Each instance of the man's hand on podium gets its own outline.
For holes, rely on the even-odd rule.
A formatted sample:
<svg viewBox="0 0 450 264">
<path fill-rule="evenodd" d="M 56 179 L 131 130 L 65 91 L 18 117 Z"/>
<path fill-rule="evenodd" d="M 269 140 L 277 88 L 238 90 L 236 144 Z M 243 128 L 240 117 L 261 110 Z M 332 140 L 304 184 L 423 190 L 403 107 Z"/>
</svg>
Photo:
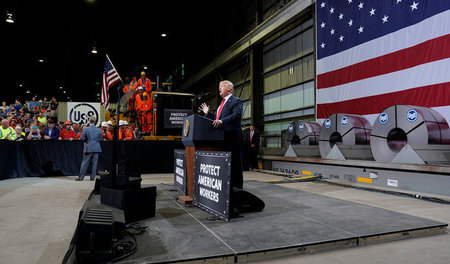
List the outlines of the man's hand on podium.
<svg viewBox="0 0 450 264">
<path fill-rule="evenodd" d="M 221 125 L 222 127 L 223 122 L 220 120 L 214 120 L 213 122 L 213 126 L 216 128 L 220 127 Z"/>
<path fill-rule="evenodd" d="M 208 114 L 209 110 L 209 106 L 206 105 L 206 103 L 202 103 L 200 107 L 199 106 L 199 110 L 200 110 L 206 115 Z"/>
</svg>

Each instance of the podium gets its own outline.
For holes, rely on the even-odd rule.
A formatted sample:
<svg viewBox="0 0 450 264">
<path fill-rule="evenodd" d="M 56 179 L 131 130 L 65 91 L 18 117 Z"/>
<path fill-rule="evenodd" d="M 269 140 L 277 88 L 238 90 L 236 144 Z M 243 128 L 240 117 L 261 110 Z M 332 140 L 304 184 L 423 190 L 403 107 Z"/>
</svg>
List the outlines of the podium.
<svg viewBox="0 0 450 264">
<path fill-rule="evenodd" d="M 184 121 L 182 137 L 182 141 L 186 149 L 186 172 L 187 196 L 182 196 L 178 197 L 178 200 L 183 203 L 193 203 L 194 174 L 195 151 L 201 150 L 206 151 L 213 151 L 220 150 L 220 146 L 223 144 L 224 136 L 223 128 L 215 128 L 212 124 L 214 120 L 198 115 L 194 114 L 186 117 Z"/>
</svg>

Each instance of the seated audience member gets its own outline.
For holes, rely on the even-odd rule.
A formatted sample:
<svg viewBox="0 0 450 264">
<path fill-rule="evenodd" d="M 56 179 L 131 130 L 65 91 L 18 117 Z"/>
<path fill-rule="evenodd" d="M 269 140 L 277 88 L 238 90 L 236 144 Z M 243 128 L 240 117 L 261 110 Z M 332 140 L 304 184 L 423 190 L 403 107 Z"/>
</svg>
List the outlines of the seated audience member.
<svg viewBox="0 0 450 264">
<path fill-rule="evenodd" d="M 44 97 L 42 102 L 40 103 L 41 105 L 41 112 L 46 112 L 49 106 L 49 103 L 47 97 Z"/>
<path fill-rule="evenodd" d="M 47 123 L 48 123 L 48 127 L 44 129 L 44 139 L 49 140 L 56 140 L 59 138 L 60 130 L 55 126 L 55 122 L 53 119 L 49 119 Z"/>
<path fill-rule="evenodd" d="M 16 137 L 16 141 L 21 141 L 25 139 L 25 134 L 22 130 L 22 127 L 19 125 L 18 124 L 15 128 Z"/>
<path fill-rule="evenodd" d="M 41 136 L 38 126 L 34 125 L 33 127 L 32 125 L 31 131 L 27 137 L 27 139 L 32 140 L 40 140 L 41 138 Z"/>
<path fill-rule="evenodd" d="M 138 127 L 135 127 L 133 132 L 134 134 L 135 139 L 142 139 L 143 134 L 141 131 L 140 132 Z"/>
<path fill-rule="evenodd" d="M 6 112 L 4 110 L 0 109 L 0 118 L 5 118 L 6 116 Z"/>
<path fill-rule="evenodd" d="M 28 105 L 30 107 L 28 108 L 34 110 L 34 107 L 39 108 L 40 106 L 39 102 L 37 101 L 36 97 L 33 96 L 31 101 L 30 101 Z"/>
<path fill-rule="evenodd" d="M 80 124 L 78 123 L 73 123 L 72 128 L 74 131 L 76 135 L 76 139 L 80 139 L 82 133 L 82 129 L 80 128 Z"/>
<path fill-rule="evenodd" d="M 21 104 L 19 99 L 16 99 L 15 102 L 14 107 L 16 111 L 17 112 L 23 108 L 23 105 Z"/>
<path fill-rule="evenodd" d="M 74 130 L 72 130 L 72 125 L 71 121 L 67 121 L 64 123 L 64 127 L 62 131 L 61 129 L 60 135 L 58 139 L 61 140 L 69 140 L 71 141 L 77 138 L 77 136 Z"/>
<path fill-rule="evenodd" d="M 37 118 L 37 122 L 38 120 L 40 124 L 46 125 L 47 121 L 47 120 L 46 116 L 45 118 L 42 112 L 40 113 L 39 114 Z"/>
<path fill-rule="evenodd" d="M 0 110 L 4 110 L 3 111 L 5 114 L 6 112 L 8 109 L 8 107 L 6 101 L 3 101 L 1 107 L 0 105 Z"/>
<path fill-rule="evenodd" d="M 17 127 L 18 121 L 14 116 L 12 119 L 11 117 L 10 123 L 10 127 L 12 127 L 12 129 L 15 129 L 16 125 Z"/>
<path fill-rule="evenodd" d="M 6 140 L 15 141 L 17 137 L 15 131 L 9 126 L 9 122 L 7 119 L 3 119 L 1 120 L 0 133 L 0 139 L 2 140 Z"/>
<path fill-rule="evenodd" d="M 49 108 L 50 110 L 50 114 L 51 116 L 55 116 L 56 111 L 58 106 L 58 101 L 57 103 L 56 97 L 52 97 L 52 99 L 51 99 Z"/>
</svg>

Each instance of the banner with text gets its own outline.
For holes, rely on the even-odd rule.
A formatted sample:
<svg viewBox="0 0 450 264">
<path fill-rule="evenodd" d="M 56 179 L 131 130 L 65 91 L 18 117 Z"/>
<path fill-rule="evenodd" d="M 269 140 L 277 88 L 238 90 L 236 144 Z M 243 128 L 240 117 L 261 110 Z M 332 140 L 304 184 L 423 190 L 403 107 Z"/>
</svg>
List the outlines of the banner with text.
<svg viewBox="0 0 450 264">
<path fill-rule="evenodd" d="M 186 157 L 185 150 L 179 149 L 175 149 L 174 152 L 174 186 L 178 191 L 179 193 L 183 195 L 187 195 L 186 173 Z"/>
<path fill-rule="evenodd" d="M 213 151 L 195 151 L 194 186 L 193 201 L 194 205 L 218 217 L 223 220 L 228 221 L 229 219 L 230 182 L 231 152 Z"/>
<path fill-rule="evenodd" d="M 164 109 L 164 128 L 182 128 L 184 123 L 184 118 L 192 114 L 192 110 L 190 109 Z"/>
</svg>

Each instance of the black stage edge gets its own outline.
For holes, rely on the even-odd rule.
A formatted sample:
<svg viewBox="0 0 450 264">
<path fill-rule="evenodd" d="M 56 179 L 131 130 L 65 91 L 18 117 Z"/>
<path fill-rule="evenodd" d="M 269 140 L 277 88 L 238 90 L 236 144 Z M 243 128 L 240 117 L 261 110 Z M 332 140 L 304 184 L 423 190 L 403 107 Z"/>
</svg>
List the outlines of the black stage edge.
<svg viewBox="0 0 450 264">
<path fill-rule="evenodd" d="M 241 263 L 255 260 L 296 255 L 317 253 L 323 251 L 354 247 L 395 240 L 412 238 L 420 236 L 447 233 L 447 224 L 409 215 L 288 188 L 270 183 L 250 181 L 244 183 L 244 189 L 264 199 L 266 206 L 262 212 L 242 214 L 242 218 L 232 218 L 229 223 L 220 220 L 210 222 L 211 215 L 195 207 L 186 207 L 176 202 L 178 192 L 170 185 L 157 185 L 156 217 L 137 222 L 148 227 L 145 233 L 136 237 L 138 251 L 117 263 L 167 263 L 197 261 L 204 261 L 218 263 Z M 100 204 L 100 196 L 93 194 L 88 202 L 102 208 L 110 208 Z M 123 211 L 113 208 L 113 214 L 116 221 L 123 221 Z M 65 263 L 73 263 L 73 254 L 67 253 Z"/>
<path fill-rule="evenodd" d="M 59 141 L 30 141 L 13 142 L 1 140 L 0 146 L 0 180 L 14 178 L 48 176 L 78 175 L 82 159 L 83 142 L 63 140 Z M 119 169 L 119 174 L 123 174 L 132 175 L 137 173 L 141 174 L 156 173 L 173 173 L 174 149 L 184 148 L 182 141 L 155 141 L 137 140 L 135 141 L 117 141 Z M 111 172 L 113 141 L 100 141 L 103 152 L 99 156 L 98 170 L 101 171 L 107 170 Z"/>
</svg>

